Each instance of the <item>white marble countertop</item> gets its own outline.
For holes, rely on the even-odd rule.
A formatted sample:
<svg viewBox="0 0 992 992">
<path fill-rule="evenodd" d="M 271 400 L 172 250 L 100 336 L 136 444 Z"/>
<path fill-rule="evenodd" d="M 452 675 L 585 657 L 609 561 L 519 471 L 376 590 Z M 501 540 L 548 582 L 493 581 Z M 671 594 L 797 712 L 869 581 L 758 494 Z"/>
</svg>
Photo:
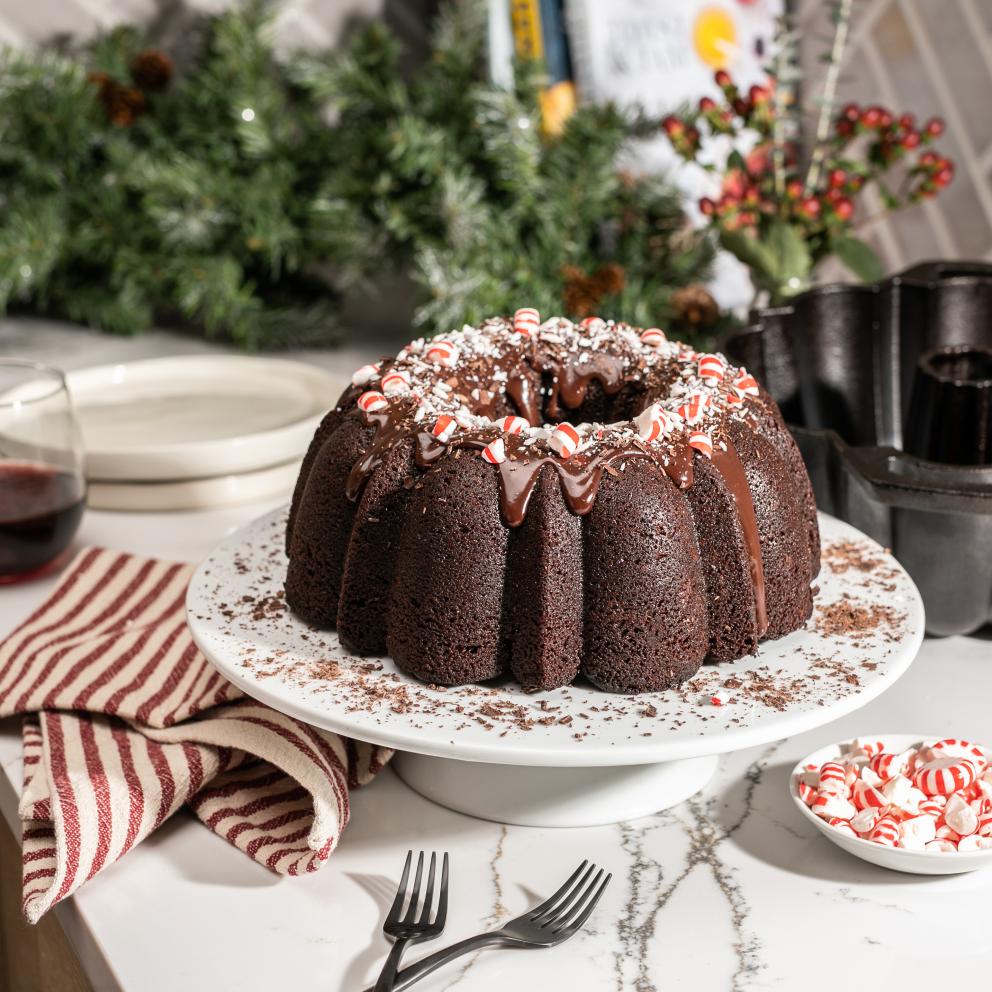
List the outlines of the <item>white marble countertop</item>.
<svg viewBox="0 0 992 992">
<path fill-rule="evenodd" d="M 423 991 L 555 987 L 622 992 L 755 990 L 918 989 L 960 984 L 979 989 L 992 967 L 986 916 L 992 889 L 992 871 L 945 877 L 902 876 L 854 859 L 827 842 L 799 818 L 787 793 L 787 772 L 802 755 L 837 738 L 885 732 L 961 735 L 992 742 L 992 639 L 988 636 L 929 639 L 908 674 L 881 698 L 841 721 L 775 745 L 727 756 L 705 792 L 667 813 L 620 825 L 559 831 L 505 826 L 471 819 L 435 806 L 409 790 L 389 771 L 352 797 L 352 822 L 327 866 L 314 875 L 295 879 L 275 877 L 182 813 L 56 910 L 96 989 L 159 992 L 181 988 L 355 992 L 372 981 L 388 946 L 379 929 L 408 847 L 450 851 L 452 878 L 447 943 L 509 918 L 552 891 L 582 857 L 593 857 L 617 875 L 586 932 L 554 951 L 485 951 L 422 982 Z M 86 514 L 79 542 L 196 561 L 233 528 L 272 507 L 267 503 L 190 514 Z M 0 322 L 0 353 L 47 358 L 70 366 L 200 349 L 193 342 L 162 335 L 139 344 L 80 336 L 64 347 L 65 331 Z M 13 828 L 22 776 L 17 721 L 0 722 L 0 810 Z M 52 579 L 0 590 L 0 637 L 11 629 L 50 591 Z M 331 367 L 366 357 L 357 350 L 323 359 Z"/>
</svg>

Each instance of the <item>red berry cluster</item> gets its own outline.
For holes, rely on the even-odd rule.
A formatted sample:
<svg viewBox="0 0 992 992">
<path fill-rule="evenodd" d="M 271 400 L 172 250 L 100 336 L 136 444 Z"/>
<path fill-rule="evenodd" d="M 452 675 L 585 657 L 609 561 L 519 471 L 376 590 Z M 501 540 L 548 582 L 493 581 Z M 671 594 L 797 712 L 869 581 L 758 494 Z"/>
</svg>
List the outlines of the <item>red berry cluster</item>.
<svg viewBox="0 0 992 992">
<path fill-rule="evenodd" d="M 721 231 L 745 231 L 760 236 L 766 220 L 779 219 L 797 227 L 809 244 L 814 260 L 830 253 L 830 239 L 845 234 L 854 220 L 857 196 L 867 183 L 877 182 L 884 203 L 890 210 L 932 195 L 953 180 L 954 166 L 948 159 L 924 148 L 944 133 L 943 121 L 934 117 L 918 128 L 912 113 L 898 116 L 883 106 L 845 105 L 835 119 L 831 137 L 821 148 L 815 161 L 801 177 L 795 146 L 777 143 L 776 116 L 780 109 L 775 98 L 775 83 L 751 86 L 745 95 L 724 69 L 714 74 L 723 99 L 701 98 L 696 109 L 682 115 L 668 115 L 660 125 L 677 152 L 688 161 L 695 161 L 707 136 L 722 134 L 737 137 L 746 131 L 757 135 L 757 142 L 747 156 L 733 155 L 722 177 L 721 196 L 699 200 L 700 211 Z M 898 194 L 888 191 L 881 177 L 899 161 L 905 161 L 905 178 Z"/>
<path fill-rule="evenodd" d="M 879 173 L 942 136 L 945 130 L 944 122 L 936 117 L 927 120 L 922 127 L 917 127 L 914 114 L 908 113 L 897 116 L 883 106 L 875 105 L 865 107 L 849 102 L 841 110 L 834 123 L 835 137 L 833 144 L 837 154 L 860 136 L 867 138 L 865 157 L 872 172 Z M 950 160 L 931 151 L 924 151 L 908 171 L 909 182 L 903 193 L 907 202 L 915 202 L 924 197 L 932 196 L 953 179 L 954 167 Z"/>
</svg>

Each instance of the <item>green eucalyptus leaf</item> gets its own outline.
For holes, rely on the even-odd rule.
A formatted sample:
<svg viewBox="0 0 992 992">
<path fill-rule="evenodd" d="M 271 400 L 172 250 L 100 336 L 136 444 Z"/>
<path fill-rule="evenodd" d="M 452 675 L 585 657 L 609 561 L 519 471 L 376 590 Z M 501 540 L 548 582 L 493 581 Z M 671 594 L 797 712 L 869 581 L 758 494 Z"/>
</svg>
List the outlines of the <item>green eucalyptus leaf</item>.
<svg viewBox="0 0 992 992">
<path fill-rule="evenodd" d="M 774 261 L 771 273 L 787 295 L 790 290 L 797 291 L 807 284 L 812 266 L 812 260 L 807 243 L 797 228 L 780 219 L 775 219 L 770 226 L 764 244 Z"/>
<path fill-rule="evenodd" d="M 833 251 L 841 262 L 855 275 L 866 283 L 876 283 L 885 277 L 885 267 L 876 252 L 866 242 L 853 236 L 845 235 L 834 239 L 831 243 Z"/>
<path fill-rule="evenodd" d="M 754 237 L 739 231 L 723 231 L 720 235 L 721 246 L 750 268 L 756 270 L 765 278 L 775 278 L 775 260 L 772 254 L 765 245 Z"/>
<path fill-rule="evenodd" d="M 742 154 L 736 150 L 732 150 L 728 156 L 727 161 L 727 165 L 728 169 L 733 168 L 747 172 L 746 162 Z"/>
</svg>

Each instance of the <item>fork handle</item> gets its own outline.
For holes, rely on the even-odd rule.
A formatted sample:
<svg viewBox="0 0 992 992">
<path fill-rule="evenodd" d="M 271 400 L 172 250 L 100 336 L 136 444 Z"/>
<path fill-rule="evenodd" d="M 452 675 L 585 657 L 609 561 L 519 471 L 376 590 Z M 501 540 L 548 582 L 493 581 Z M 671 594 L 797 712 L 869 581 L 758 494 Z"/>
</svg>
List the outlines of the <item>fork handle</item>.
<svg viewBox="0 0 992 992">
<path fill-rule="evenodd" d="M 422 958 L 396 975 L 395 982 L 391 987 L 395 992 L 400 992 L 444 965 L 459 957 L 484 947 L 504 943 L 500 932 L 493 932 L 476 935 L 458 942 L 449 947 Z"/>
<path fill-rule="evenodd" d="M 394 992 L 397 987 L 396 983 L 399 964 L 403 954 L 410 941 L 402 938 L 395 941 L 384 964 L 374 988 L 374 992 Z"/>
</svg>

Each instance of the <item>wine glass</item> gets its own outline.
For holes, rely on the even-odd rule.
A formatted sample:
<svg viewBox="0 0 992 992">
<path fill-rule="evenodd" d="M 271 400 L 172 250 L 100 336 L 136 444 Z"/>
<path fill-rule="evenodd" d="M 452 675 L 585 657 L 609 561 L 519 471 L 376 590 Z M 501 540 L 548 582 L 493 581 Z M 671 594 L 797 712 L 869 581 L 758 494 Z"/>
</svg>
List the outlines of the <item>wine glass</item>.
<svg viewBox="0 0 992 992">
<path fill-rule="evenodd" d="M 38 363 L 13 359 L 0 359 L 0 584 L 29 577 L 57 558 L 70 544 L 79 526 L 85 503 L 85 487 L 81 435 L 63 373 L 57 369 Z"/>
</svg>

